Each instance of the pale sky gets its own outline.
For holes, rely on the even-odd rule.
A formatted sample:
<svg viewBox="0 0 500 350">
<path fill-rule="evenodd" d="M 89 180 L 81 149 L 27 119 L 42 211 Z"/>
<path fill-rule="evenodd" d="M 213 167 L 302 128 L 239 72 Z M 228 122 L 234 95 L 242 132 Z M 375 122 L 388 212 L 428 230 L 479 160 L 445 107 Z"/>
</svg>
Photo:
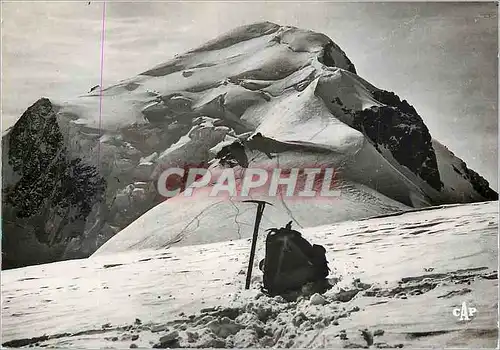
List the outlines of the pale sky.
<svg viewBox="0 0 500 350">
<path fill-rule="evenodd" d="M 346 53 L 355 66 L 359 75 L 377 87 L 393 91 L 413 105 L 424 120 L 434 138 L 441 142 L 489 181 L 493 189 L 498 189 L 497 48 L 498 44 L 497 7 L 495 3 L 308 3 L 202 2 L 198 3 L 108 2 L 106 8 L 103 86 L 109 85 L 144 71 L 237 26 L 265 20 L 284 25 L 291 25 L 324 33 L 334 40 Z M 40 2 L 2 2 L 2 129 L 11 126 L 27 107 L 42 96 L 64 98 L 83 94 L 100 81 L 100 53 L 103 2 Z"/>
</svg>

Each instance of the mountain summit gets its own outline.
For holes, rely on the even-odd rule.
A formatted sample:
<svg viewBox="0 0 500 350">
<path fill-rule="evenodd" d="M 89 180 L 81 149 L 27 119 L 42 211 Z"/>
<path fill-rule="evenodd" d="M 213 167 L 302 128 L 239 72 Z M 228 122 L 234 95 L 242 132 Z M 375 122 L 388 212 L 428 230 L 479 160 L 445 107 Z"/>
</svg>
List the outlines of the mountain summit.
<svg viewBox="0 0 500 350">
<path fill-rule="evenodd" d="M 498 195 L 481 176 L 468 168 L 464 162 L 433 138 L 416 109 L 393 93 L 379 89 L 359 77 L 353 64 L 339 46 L 325 35 L 306 30 L 264 22 L 238 28 L 167 62 L 103 90 L 96 89 L 69 101 L 43 98 L 32 105 L 3 137 L 3 267 L 8 268 L 72 258 L 134 249 L 157 248 L 178 244 L 194 244 L 242 238 L 249 235 L 254 213 L 252 208 L 236 199 L 209 197 L 202 190 L 193 197 L 178 196 L 167 200 L 158 194 L 157 180 L 165 169 L 202 164 L 221 170 L 230 166 L 238 169 L 257 168 L 332 167 L 336 172 L 336 184 L 341 193 L 338 198 L 309 201 L 290 200 L 282 196 L 264 198 L 275 205 L 264 214 L 263 225 L 277 226 L 292 219 L 299 227 L 324 224 L 434 205 L 496 200 Z M 247 161 L 242 162 L 234 150 L 236 143 Z M 222 162 L 222 156 L 232 161 L 231 165 Z"/>
</svg>

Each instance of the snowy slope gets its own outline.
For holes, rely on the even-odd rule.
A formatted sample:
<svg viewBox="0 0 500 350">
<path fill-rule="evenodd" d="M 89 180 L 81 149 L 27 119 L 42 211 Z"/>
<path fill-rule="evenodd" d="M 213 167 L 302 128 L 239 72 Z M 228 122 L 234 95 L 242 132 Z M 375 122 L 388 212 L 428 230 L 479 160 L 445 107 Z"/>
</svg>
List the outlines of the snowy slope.
<svg viewBox="0 0 500 350">
<path fill-rule="evenodd" d="M 303 226 L 354 219 L 411 207 L 417 208 L 436 204 L 493 200 L 499 197 L 480 176 L 461 165 L 463 176 L 447 176 L 451 165 L 462 161 L 453 155 L 439 150 L 422 120 L 414 108 L 394 94 L 377 88 L 358 76 L 354 66 L 341 49 L 325 34 L 264 22 L 238 28 L 202 46 L 131 78 L 109 87 L 98 89 L 68 101 L 41 99 L 28 109 L 16 124 L 2 139 L 4 231 L 4 267 L 23 266 L 43 262 L 89 256 L 112 237 L 114 241 L 106 249 L 117 251 L 131 246 L 144 247 L 163 246 L 197 215 L 212 203 L 210 199 L 197 198 L 200 203 L 179 209 L 175 203 L 164 203 L 156 188 L 158 178 L 164 169 L 202 163 L 220 167 L 214 159 L 218 150 L 239 138 L 254 161 L 244 166 L 314 167 L 322 164 L 334 168 L 345 191 L 334 204 L 324 200 L 308 205 L 290 203 L 279 198 L 285 208 L 275 215 L 299 217 Z M 210 228 L 217 236 L 203 233 L 180 244 L 211 242 L 234 236 L 235 207 L 230 203 L 225 203 L 221 214 Z M 155 220 L 163 209 L 165 218 L 155 230 L 164 230 L 163 239 L 151 238 L 149 230 L 139 237 L 138 233 L 126 228 L 139 218 L 139 222 Z M 258 131 L 263 135 L 259 142 L 252 139 Z M 183 216 L 179 219 L 173 213 L 176 208 Z"/>
<path fill-rule="evenodd" d="M 493 348 L 497 343 L 498 271 L 497 260 L 498 201 L 474 204 L 448 206 L 433 209 L 304 229 L 303 234 L 312 242 L 325 245 L 332 272 L 330 277 L 339 279 L 338 284 L 321 298 L 315 297 L 288 303 L 279 298 L 270 299 L 260 294 L 258 290 L 262 275 L 255 265 L 252 288 L 248 291 L 243 290 L 250 245 L 247 239 L 211 244 L 171 248 L 164 250 L 146 250 L 2 271 L 2 341 L 4 346 L 55 346 L 59 348 L 128 348 L 132 343 L 142 348 L 156 345 L 194 347 L 269 347 L 332 348 L 364 347 L 371 342 L 374 348 L 389 347 L 417 348 L 438 347 L 470 347 Z M 470 321 L 461 321 L 453 315 L 453 309 L 461 306 L 463 302 L 479 311 Z M 263 256 L 263 234 L 257 246 L 256 265 Z M 368 330 L 365 341 L 360 330 Z"/>
</svg>

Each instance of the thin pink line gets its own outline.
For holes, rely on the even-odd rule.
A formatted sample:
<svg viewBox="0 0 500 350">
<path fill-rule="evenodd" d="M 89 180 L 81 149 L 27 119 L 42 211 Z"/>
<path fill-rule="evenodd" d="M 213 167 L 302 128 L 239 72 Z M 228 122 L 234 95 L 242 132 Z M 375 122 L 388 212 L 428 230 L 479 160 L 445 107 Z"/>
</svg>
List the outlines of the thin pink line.
<svg viewBox="0 0 500 350">
<path fill-rule="evenodd" d="M 103 90 L 103 77 L 104 57 L 104 53 L 105 31 L 105 21 L 106 7 L 106 3 L 104 0 L 103 4 L 102 23 L 101 46 L 100 72 L 100 92 L 99 115 L 99 130 L 98 151 L 98 155 L 97 157 L 98 165 L 99 167 L 100 147 L 101 126 L 102 124 L 102 112 Z"/>
</svg>

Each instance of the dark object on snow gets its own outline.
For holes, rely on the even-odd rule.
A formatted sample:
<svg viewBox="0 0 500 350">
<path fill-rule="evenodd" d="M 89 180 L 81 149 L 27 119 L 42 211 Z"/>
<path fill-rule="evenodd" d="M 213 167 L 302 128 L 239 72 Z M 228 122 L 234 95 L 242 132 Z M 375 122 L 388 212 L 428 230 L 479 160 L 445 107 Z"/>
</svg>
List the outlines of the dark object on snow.
<svg viewBox="0 0 500 350">
<path fill-rule="evenodd" d="M 239 165 L 245 168 L 247 168 L 249 164 L 248 158 L 245 152 L 245 148 L 241 141 L 237 140 L 237 141 L 225 146 L 217 153 L 216 158 L 221 160 L 221 164 L 227 165 L 231 167 L 235 167 L 235 166 Z"/>
<path fill-rule="evenodd" d="M 259 267 L 264 272 L 263 283 L 263 291 L 271 295 L 277 295 L 300 289 L 306 284 L 312 282 L 324 282 L 330 271 L 326 257 L 326 251 L 324 247 L 316 244 L 312 245 L 297 231 L 291 229 L 291 221 L 284 228 L 276 229 L 271 229 L 266 239 L 266 254 L 264 259 L 260 262 Z"/>
<path fill-rule="evenodd" d="M 100 85 L 96 85 L 90 89 L 89 92 L 89 93 L 95 90 L 100 87 Z"/>
</svg>

